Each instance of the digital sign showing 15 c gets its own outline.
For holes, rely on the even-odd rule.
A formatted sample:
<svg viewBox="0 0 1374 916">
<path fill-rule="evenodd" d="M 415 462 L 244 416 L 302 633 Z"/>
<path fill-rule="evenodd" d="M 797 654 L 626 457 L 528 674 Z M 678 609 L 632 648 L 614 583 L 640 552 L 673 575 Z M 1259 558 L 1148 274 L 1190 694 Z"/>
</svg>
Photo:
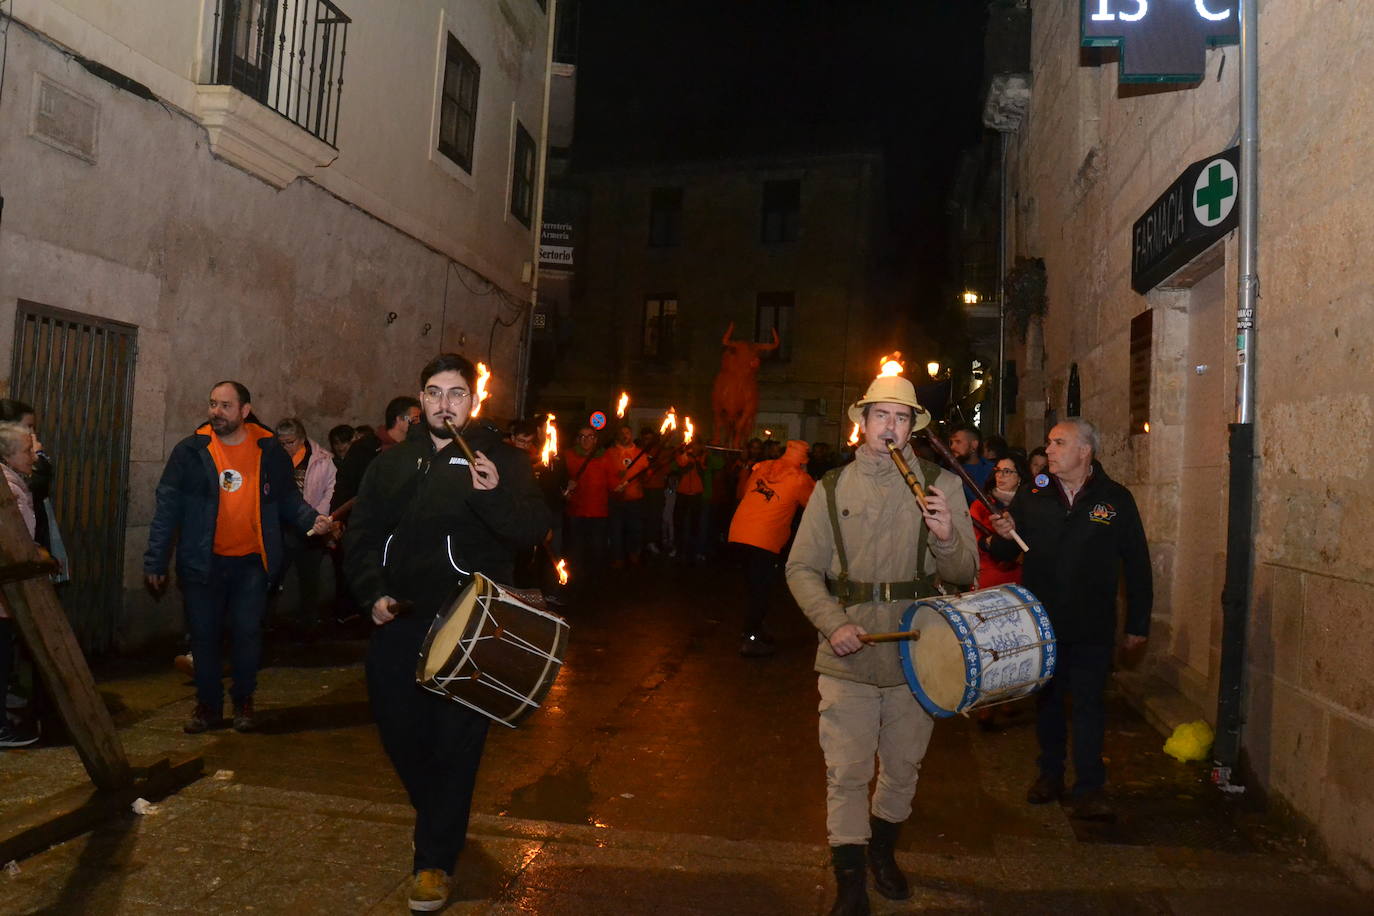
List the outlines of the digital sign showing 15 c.
<svg viewBox="0 0 1374 916">
<path fill-rule="evenodd" d="M 1083 46 L 1119 48 L 1119 77 L 1122 82 L 1196 82 L 1201 79 L 1208 47 L 1236 43 L 1238 39 L 1238 0 L 1081 0 L 1081 38 Z"/>
<path fill-rule="evenodd" d="M 1150 12 L 1150 0 L 1088 0 L 1097 9 L 1091 15 L 1092 21 L 1103 22 L 1118 20 L 1124 22 L 1138 22 L 1144 20 Z M 1218 4 L 1213 0 L 1191 0 L 1197 15 L 1210 22 L 1222 22 L 1232 17 L 1234 11 L 1229 8 L 1215 10 L 1209 9 L 1209 4 L 1226 7 L 1226 3 Z M 1167 3 L 1169 0 L 1155 0 L 1156 4 Z"/>
</svg>

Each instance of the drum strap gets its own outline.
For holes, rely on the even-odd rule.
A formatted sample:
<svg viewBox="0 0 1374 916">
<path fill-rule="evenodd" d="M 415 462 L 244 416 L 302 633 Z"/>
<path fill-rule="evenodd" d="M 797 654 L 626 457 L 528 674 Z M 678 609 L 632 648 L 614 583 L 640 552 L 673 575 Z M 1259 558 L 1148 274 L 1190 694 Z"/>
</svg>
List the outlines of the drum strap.
<svg viewBox="0 0 1374 916">
<path fill-rule="evenodd" d="M 846 606 L 872 601 L 877 602 L 925 597 L 938 593 L 933 577 L 924 571 L 928 542 L 928 526 L 920 523 L 918 536 L 916 577 L 912 580 L 888 583 L 868 583 L 850 579 L 847 558 L 840 526 L 836 492 L 839 475 L 844 468 L 836 468 L 825 473 L 821 481 L 826 493 L 834 543 L 840 566 L 840 574 L 837 580 L 827 580 L 827 589 Z M 935 483 L 940 471 L 939 467 L 927 462 L 920 462 L 924 470 L 926 488 Z"/>
</svg>

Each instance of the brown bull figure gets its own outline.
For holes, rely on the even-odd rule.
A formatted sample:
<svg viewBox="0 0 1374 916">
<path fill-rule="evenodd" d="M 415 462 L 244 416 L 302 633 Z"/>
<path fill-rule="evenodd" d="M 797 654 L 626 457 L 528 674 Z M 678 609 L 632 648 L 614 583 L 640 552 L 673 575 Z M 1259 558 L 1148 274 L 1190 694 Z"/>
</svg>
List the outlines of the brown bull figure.
<svg viewBox="0 0 1374 916">
<path fill-rule="evenodd" d="M 712 400 L 716 441 L 726 448 L 742 448 L 753 428 L 757 412 L 758 398 L 757 374 L 760 364 L 760 354 L 777 348 L 780 342 L 776 328 L 773 329 L 773 341 L 770 345 L 730 339 L 735 325 L 731 322 L 722 340 L 723 347 L 721 367 L 714 383 Z"/>
</svg>

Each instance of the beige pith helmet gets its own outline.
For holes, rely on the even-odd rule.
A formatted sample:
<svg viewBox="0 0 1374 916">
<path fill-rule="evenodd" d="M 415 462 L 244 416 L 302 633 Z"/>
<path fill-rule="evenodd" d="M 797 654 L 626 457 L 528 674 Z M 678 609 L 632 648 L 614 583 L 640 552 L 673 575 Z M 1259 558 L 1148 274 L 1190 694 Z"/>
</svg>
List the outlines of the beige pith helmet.
<svg viewBox="0 0 1374 916">
<path fill-rule="evenodd" d="M 861 424 L 863 420 L 863 409 L 865 405 L 883 402 L 902 404 L 913 408 L 912 433 L 924 428 L 931 422 L 931 414 L 919 404 L 913 384 L 906 378 L 899 375 L 876 377 L 864 395 L 849 408 L 848 414 L 852 422 Z"/>
</svg>

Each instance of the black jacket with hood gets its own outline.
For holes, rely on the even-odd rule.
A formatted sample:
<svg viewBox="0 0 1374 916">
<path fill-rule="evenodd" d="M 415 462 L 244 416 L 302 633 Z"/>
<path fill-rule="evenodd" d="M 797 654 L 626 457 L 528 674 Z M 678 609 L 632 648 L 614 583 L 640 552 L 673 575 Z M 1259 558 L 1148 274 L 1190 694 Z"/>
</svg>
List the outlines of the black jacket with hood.
<svg viewBox="0 0 1374 916">
<path fill-rule="evenodd" d="M 1072 644 L 1113 645 L 1116 631 L 1116 599 L 1120 574 L 1124 572 L 1127 610 L 1125 632 L 1132 635 L 1148 636 L 1153 597 L 1152 575 L 1147 543 L 1137 506 L 1129 489 L 1109 478 L 1099 463 L 1094 460 L 1091 473 L 1071 508 L 1060 484 L 1052 475 L 1045 486 L 1027 485 L 1015 497 L 1010 508 L 1018 532 L 1030 549 L 1024 556 L 1022 583 L 1044 604 L 1059 641 Z M 994 559 L 1013 560 L 1020 550 L 1013 541 L 991 536 L 987 546 Z"/>
<path fill-rule="evenodd" d="M 536 546 L 550 529 L 551 515 L 534 480 L 529 454 L 502 442 L 500 432 L 488 426 L 468 427 L 463 436 L 474 450 L 484 453 L 498 467 L 499 483 L 492 491 L 473 488 L 470 469 L 456 443 L 450 442 L 437 451 L 423 424 L 413 427 L 404 442 L 378 455 L 365 473 L 344 539 L 347 573 L 352 590 L 364 611 L 384 595 L 416 604 L 416 617 L 428 621 L 478 571 L 500 584 L 512 580 L 514 552 Z"/>
</svg>

